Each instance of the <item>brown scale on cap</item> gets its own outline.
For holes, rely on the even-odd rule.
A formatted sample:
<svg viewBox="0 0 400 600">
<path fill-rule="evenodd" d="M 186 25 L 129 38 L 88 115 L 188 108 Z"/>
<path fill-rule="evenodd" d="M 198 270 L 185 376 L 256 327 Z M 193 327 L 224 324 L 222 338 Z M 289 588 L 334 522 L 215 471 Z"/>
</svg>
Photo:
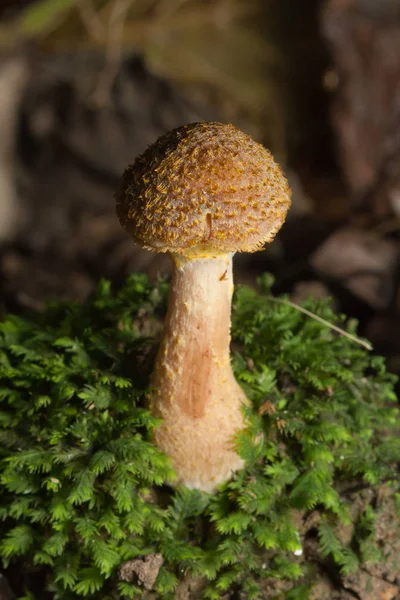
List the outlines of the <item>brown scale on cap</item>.
<svg viewBox="0 0 400 600">
<path fill-rule="evenodd" d="M 136 244 L 153 251 L 186 254 L 192 250 L 194 256 L 214 252 L 255 251 L 271 240 L 284 222 L 290 203 L 290 190 L 280 168 L 274 161 L 269 151 L 232 125 L 228 124 L 201 122 L 180 127 L 162 136 L 151 146 L 125 171 L 121 187 L 116 195 L 118 216 L 123 227 L 128 230 Z"/>
</svg>

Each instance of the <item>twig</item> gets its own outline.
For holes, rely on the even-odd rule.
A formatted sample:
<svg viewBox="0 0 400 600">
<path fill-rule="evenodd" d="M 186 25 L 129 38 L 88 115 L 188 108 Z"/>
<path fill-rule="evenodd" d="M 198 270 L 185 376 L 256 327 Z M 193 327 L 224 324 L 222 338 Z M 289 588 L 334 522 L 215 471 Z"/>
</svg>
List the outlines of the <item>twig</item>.
<svg viewBox="0 0 400 600">
<path fill-rule="evenodd" d="M 357 337 L 358 336 L 353 335 L 333 324 L 329 322 L 308 310 L 297 304 L 291 301 L 273 297 L 268 295 L 267 299 L 271 301 L 292 307 L 321 323 L 345 337 L 357 343 L 365 348 L 370 351 L 373 349 L 370 343 Z"/>
<path fill-rule="evenodd" d="M 106 31 L 104 25 L 100 18 L 98 13 L 93 5 L 91 0 L 75 0 L 77 8 L 80 14 L 81 19 L 90 37 L 95 41 L 101 43 L 105 41 Z"/>
<path fill-rule="evenodd" d="M 124 27 L 128 11 L 133 1 L 134 0 L 115 0 L 112 8 L 107 29 L 106 56 L 106 63 L 104 69 L 100 75 L 94 96 L 99 104 L 103 105 L 107 103 L 112 85 L 119 69 L 122 49 L 122 41 Z"/>
<path fill-rule="evenodd" d="M 170 16 L 177 12 L 181 7 L 189 1 L 187 0 L 159 0 L 155 5 L 155 12 L 157 21 L 161 21 L 161 18 L 165 18 Z"/>
</svg>

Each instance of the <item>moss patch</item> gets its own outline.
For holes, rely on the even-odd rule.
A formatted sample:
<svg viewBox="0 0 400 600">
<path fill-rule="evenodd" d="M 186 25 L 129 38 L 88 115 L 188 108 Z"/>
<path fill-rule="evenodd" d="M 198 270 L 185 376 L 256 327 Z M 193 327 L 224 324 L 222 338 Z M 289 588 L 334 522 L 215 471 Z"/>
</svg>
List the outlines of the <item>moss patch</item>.
<svg viewBox="0 0 400 600">
<path fill-rule="evenodd" d="M 378 546 L 374 552 L 375 503 L 372 497 L 356 512 L 352 495 L 356 487 L 377 490 L 383 480 L 394 494 L 398 488 L 395 465 L 400 459 L 399 417 L 394 390 L 395 377 L 386 373 L 383 358 L 371 356 L 364 348 L 290 306 L 269 301 L 268 278 L 264 278 L 262 295 L 243 287 L 235 294 L 232 329 L 234 370 L 252 405 L 247 410 L 248 428 L 238 438 L 238 448 L 247 466 L 213 496 L 183 488 L 172 489 L 163 483 L 172 475 L 168 459 L 151 444 L 151 432 L 158 422 L 145 409 L 145 395 L 160 322 L 165 310 L 168 287 L 164 282 L 151 286 L 143 275 L 133 275 L 116 295 L 104 281 L 87 304 L 52 304 L 41 314 L 25 320 L 11 315 L 0 326 L 0 555 L 13 583 L 18 571 L 19 597 L 70 600 L 81 597 L 106 599 L 139 597 L 176 598 L 191 581 L 198 597 L 213 599 L 233 597 L 266 598 L 262 582 L 284 582 L 283 597 L 293 600 L 309 598 L 318 573 L 317 562 L 332 564 L 340 582 L 359 570 L 361 564 L 381 559 Z M 333 314 L 326 301 L 308 301 L 306 309 L 355 333 L 355 325 Z M 152 564 L 152 572 L 145 585 L 136 567 Z M 303 552 L 314 535 L 316 561 Z M 308 530 L 303 524 L 317 515 Z"/>
</svg>

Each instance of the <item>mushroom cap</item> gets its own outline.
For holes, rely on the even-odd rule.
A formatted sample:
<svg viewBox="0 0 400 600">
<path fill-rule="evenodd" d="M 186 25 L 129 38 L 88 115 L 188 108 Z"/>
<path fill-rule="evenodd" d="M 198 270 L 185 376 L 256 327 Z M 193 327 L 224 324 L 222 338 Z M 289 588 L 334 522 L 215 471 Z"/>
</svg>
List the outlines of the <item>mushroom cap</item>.
<svg viewBox="0 0 400 600">
<path fill-rule="evenodd" d="M 117 212 L 121 224 L 131 235 L 135 243 L 148 250 L 193 256 L 240 251 L 250 252 L 261 249 L 264 243 L 271 241 L 283 223 L 290 205 L 290 189 L 285 177 L 268 150 L 232 125 L 213 122 L 199 122 L 180 127 L 162 136 L 130 165 L 124 173 L 121 186 L 116 194 Z"/>
</svg>

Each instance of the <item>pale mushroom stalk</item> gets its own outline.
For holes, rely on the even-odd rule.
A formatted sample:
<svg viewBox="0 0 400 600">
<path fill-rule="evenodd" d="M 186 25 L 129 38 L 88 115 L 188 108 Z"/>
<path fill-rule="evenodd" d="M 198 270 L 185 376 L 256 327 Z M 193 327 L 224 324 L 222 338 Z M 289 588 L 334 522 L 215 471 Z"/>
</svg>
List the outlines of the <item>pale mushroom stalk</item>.
<svg viewBox="0 0 400 600">
<path fill-rule="evenodd" d="M 152 378 L 151 412 L 163 418 L 162 425 L 155 431 L 155 441 L 168 455 L 173 456 L 174 466 L 185 486 L 211 491 L 220 483 L 242 466 L 243 462 L 235 450 L 235 436 L 243 426 L 242 404 L 246 397 L 235 379 L 230 362 L 230 341 L 231 301 L 233 289 L 232 264 L 232 254 L 222 254 L 209 258 L 186 258 L 173 254 L 174 265 L 168 309 L 163 335 Z"/>
<path fill-rule="evenodd" d="M 117 211 L 121 224 L 131 235 L 135 243 L 153 252 L 169 252 L 175 262 L 167 319 L 151 381 L 150 408 L 153 414 L 162 417 L 161 425 L 154 433 L 154 442 L 170 456 L 177 475 L 176 482 L 210 492 L 243 466 L 243 462 L 236 450 L 237 435 L 244 428 L 243 405 L 246 401 L 244 394 L 234 377 L 230 361 L 230 312 L 233 287 L 232 276 L 232 256 L 236 251 L 251 252 L 261 249 L 266 242 L 270 242 L 283 223 L 290 204 L 290 191 L 285 177 L 268 150 L 231 125 L 204 122 L 183 126 L 164 135 L 151 146 L 125 171 L 121 186 L 116 195 Z"/>
</svg>

